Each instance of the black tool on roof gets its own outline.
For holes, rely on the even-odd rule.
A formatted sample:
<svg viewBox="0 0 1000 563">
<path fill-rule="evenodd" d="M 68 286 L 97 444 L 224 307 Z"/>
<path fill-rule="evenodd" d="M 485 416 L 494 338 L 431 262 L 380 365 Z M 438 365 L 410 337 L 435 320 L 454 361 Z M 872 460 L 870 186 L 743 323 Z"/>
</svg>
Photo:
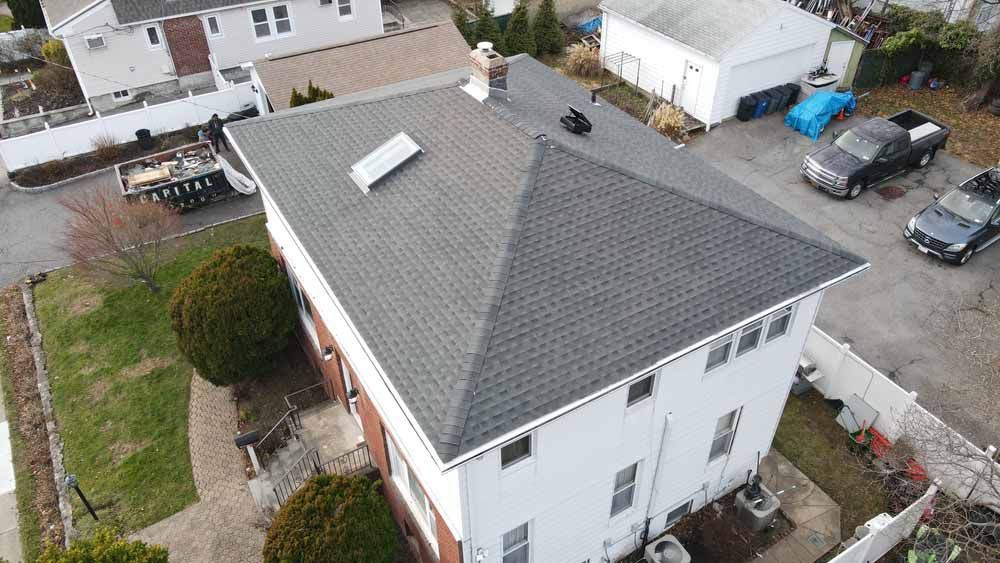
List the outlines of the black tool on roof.
<svg viewBox="0 0 1000 563">
<path fill-rule="evenodd" d="M 568 106 L 569 114 L 560 118 L 560 123 L 572 133 L 577 134 L 589 133 L 592 129 L 592 124 L 583 113 L 572 106 Z"/>
</svg>

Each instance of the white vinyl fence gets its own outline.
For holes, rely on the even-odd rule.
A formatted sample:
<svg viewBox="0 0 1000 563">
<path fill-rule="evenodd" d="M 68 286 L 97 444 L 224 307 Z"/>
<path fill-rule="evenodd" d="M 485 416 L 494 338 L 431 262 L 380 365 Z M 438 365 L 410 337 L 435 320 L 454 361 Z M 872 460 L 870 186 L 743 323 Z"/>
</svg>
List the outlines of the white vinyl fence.
<svg viewBox="0 0 1000 563">
<path fill-rule="evenodd" d="M 135 140 L 135 131 L 148 128 L 153 135 L 176 130 L 207 122 L 211 115 L 217 113 L 221 116 L 238 111 L 247 105 L 256 104 L 256 97 L 251 89 L 252 85 L 248 83 L 229 84 L 226 89 L 196 96 L 190 94 L 185 98 L 155 105 L 143 103 L 144 107 L 136 110 L 105 116 L 98 113 L 95 118 L 82 122 L 56 127 L 46 126 L 46 130 L 0 141 L 0 155 L 7 170 L 12 171 L 29 166 L 94 151 L 94 139 L 99 136 L 111 135 L 120 142 Z"/>
<path fill-rule="evenodd" d="M 1000 512 L 1000 500 L 996 493 L 1000 488 L 1000 463 L 996 463 L 996 448 L 991 446 L 984 452 L 917 403 L 917 393 L 905 391 L 876 369 L 852 352 L 849 345 L 840 343 L 814 326 L 808 336 L 803 354 L 805 358 L 814 362 L 822 376 L 813 384 L 826 398 L 845 400 L 855 394 L 877 411 L 878 415 L 871 426 L 891 441 L 898 439 L 905 428 L 911 435 L 918 431 L 920 435 L 909 444 L 917 450 L 915 456 L 941 490 L 957 498 L 969 499 Z"/>
<path fill-rule="evenodd" d="M 925 495 L 894 517 L 884 514 L 877 516 L 865 524 L 868 533 L 856 543 L 831 560 L 830 563 L 870 563 L 878 560 L 889 552 L 900 542 L 911 535 L 915 529 L 923 513 L 932 503 L 937 491 L 936 487 L 932 485 Z"/>
</svg>

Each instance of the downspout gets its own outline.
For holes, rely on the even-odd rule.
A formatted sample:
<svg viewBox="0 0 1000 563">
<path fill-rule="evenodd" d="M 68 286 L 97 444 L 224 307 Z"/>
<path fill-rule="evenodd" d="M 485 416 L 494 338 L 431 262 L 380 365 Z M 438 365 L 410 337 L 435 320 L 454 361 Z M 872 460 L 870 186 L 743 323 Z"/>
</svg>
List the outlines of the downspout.
<svg viewBox="0 0 1000 563">
<path fill-rule="evenodd" d="M 472 528 L 471 502 L 469 498 L 469 490 L 468 475 L 470 463 L 459 468 L 461 475 L 461 483 L 460 496 L 462 508 L 462 515 L 464 532 L 463 547 L 462 551 L 466 552 L 466 545 L 468 555 L 462 554 L 463 561 L 471 562 L 475 562 L 479 561 L 476 557 Z"/>
<path fill-rule="evenodd" d="M 656 462 L 652 479 L 652 486 L 645 513 L 644 520 L 644 527 L 642 535 L 642 542 L 646 543 L 648 539 L 651 520 L 650 516 L 655 496 L 656 498 L 658 477 L 662 460 L 662 456 L 667 444 L 673 420 L 672 412 L 668 412 L 665 417 L 665 422 L 663 430 L 661 434 L 660 446 L 657 453 Z"/>
</svg>

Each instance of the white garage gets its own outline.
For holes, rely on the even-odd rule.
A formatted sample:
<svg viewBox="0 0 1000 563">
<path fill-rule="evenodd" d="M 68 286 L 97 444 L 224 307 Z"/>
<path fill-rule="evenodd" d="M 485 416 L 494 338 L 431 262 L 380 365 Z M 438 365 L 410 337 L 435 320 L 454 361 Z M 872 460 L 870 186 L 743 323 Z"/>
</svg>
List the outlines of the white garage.
<svg viewBox="0 0 1000 563">
<path fill-rule="evenodd" d="M 747 94 L 790 82 L 798 82 L 802 75 L 823 63 L 834 24 L 781 0 L 605 0 L 600 4 L 603 14 L 601 55 L 607 69 L 621 73 L 625 79 L 669 99 L 705 124 L 715 124 L 736 114 L 739 98 Z"/>
</svg>

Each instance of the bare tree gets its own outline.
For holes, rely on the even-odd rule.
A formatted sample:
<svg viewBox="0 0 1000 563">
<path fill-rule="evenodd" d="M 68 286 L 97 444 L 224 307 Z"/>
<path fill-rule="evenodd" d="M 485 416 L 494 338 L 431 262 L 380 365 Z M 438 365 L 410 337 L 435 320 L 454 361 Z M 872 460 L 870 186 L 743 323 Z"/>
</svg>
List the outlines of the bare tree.
<svg viewBox="0 0 1000 563">
<path fill-rule="evenodd" d="M 117 277 L 142 282 L 154 293 L 160 290 L 154 278 L 162 262 L 163 238 L 176 232 L 179 221 L 179 213 L 161 204 L 150 202 L 129 202 L 111 186 L 104 186 L 96 190 L 74 194 L 64 198 L 59 202 L 71 213 L 64 239 L 65 248 L 72 259 L 85 267 Z"/>
</svg>

